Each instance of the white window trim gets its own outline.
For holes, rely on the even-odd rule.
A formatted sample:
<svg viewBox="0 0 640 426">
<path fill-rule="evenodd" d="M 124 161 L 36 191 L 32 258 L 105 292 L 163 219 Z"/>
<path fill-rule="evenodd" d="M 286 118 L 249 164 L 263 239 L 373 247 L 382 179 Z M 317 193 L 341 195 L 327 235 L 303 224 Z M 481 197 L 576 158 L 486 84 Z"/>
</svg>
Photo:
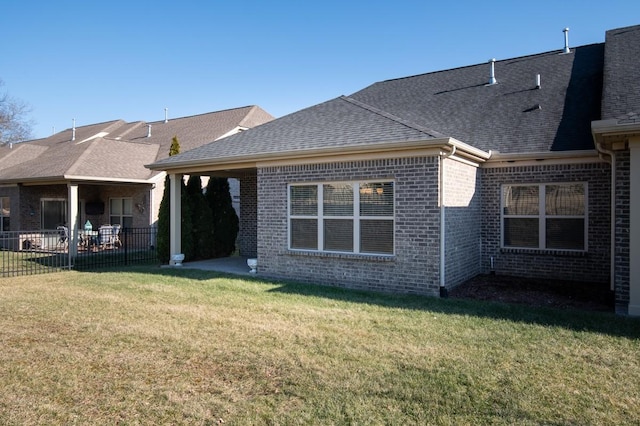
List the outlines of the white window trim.
<svg viewBox="0 0 640 426">
<path fill-rule="evenodd" d="M 396 195 L 395 181 L 387 179 L 371 180 L 343 181 L 306 182 L 291 184 L 287 185 L 287 248 L 291 251 L 336 254 L 348 254 L 366 256 L 395 256 L 395 225 L 396 219 L 395 215 Z M 393 193 L 393 216 L 360 216 L 360 198 L 358 195 L 360 192 L 360 185 L 370 183 L 392 183 L 394 188 Z M 363 220 L 388 220 L 394 222 L 394 228 L 392 236 L 392 241 L 393 253 L 361 253 L 360 240 L 360 222 Z M 323 209 L 324 201 L 324 195 L 323 186 L 328 184 L 335 185 L 345 184 L 352 186 L 354 195 L 353 206 L 353 214 L 348 216 L 324 215 Z M 353 220 L 353 251 L 324 250 L 324 222 L 326 219 Z M 316 250 L 310 249 L 301 249 L 291 247 L 291 219 L 313 219 L 317 221 L 317 235 L 318 247 Z M 313 186 L 317 185 L 318 209 L 318 215 L 291 215 L 291 187 L 298 186 Z"/>
<path fill-rule="evenodd" d="M 500 246 L 502 249 L 529 250 L 533 251 L 540 250 L 558 252 L 587 252 L 589 247 L 588 240 L 588 213 L 589 209 L 588 202 L 589 198 L 588 187 L 588 182 L 558 182 L 502 184 L 500 188 Z M 582 184 L 584 188 L 584 215 L 546 215 L 546 208 L 545 204 L 546 196 L 546 186 L 551 185 L 575 185 Z M 584 249 L 559 249 L 546 247 L 546 218 L 577 219 L 584 219 L 584 227 L 583 231 L 584 241 Z M 538 247 L 529 247 L 507 246 L 504 243 L 504 218 L 529 218 L 538 219 Z M 505 187 L 517 187 L 526 187 L 537 186 L 539 189 L 538 198 L 538 215 L 504 215 L 505 208 L 504 201 Z"/>
</svg>

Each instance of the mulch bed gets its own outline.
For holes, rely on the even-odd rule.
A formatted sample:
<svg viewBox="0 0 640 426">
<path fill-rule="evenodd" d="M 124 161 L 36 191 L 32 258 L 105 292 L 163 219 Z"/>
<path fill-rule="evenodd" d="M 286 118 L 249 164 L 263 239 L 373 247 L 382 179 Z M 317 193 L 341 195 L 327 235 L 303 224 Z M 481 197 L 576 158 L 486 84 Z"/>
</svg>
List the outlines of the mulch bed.
<svg viewBox="0 0 640 426">
<path fill-rule="evenodd" d="M 539 280 L 497 275 L 480 275 L 449 291 L 449 298 L 471 299 L 518 304 L 524 304 L 536 307 L 548 307 L 564 309 L 569 308 L 594 311 L 614 312 L 614 298 L 608 284 L 585 283 L 550 279 L 544 280 Z"/>
</svg>

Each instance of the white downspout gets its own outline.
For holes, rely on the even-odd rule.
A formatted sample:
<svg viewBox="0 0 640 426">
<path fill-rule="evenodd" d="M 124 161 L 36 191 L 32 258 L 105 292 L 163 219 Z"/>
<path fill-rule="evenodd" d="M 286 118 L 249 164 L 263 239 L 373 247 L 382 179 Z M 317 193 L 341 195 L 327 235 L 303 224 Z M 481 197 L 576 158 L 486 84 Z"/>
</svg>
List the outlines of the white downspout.
<svg viewBox="0 0 640 426">
<path fill-rule="evenodd" d="M 610 289 L 615 291 L 615 218 L 616 206 L 615 202 L 616 188 L 616 157 L 614 151 L 602 148 L 600 144 L 596 143 L 595 145 L 601 159 L 607 162 L 611 165 L 611 196 L 610 194 L 611 202 L 610 210 L 611 208 L 610 240 Z M 609 157 L 609 161 L 603 156 L 608 155 Z"/>
<path fill-rule="evenodd" d="M 445 229 L 446 231 L 445 222 L 445 208 L 444 203 L 445 199 L 444 170 L 444 160 L 454 155 L 456 151 L 456 146 L 454 145 L 449 153 L 442 153 L 440 156 L 440 169 L 439 167 L 440 179 L 439 201 L 440 207 L 440 260 L 439 265 L 440 287 L 440 297 L 447 297 L 448 295 L 445 284 Z"/>
</svg>

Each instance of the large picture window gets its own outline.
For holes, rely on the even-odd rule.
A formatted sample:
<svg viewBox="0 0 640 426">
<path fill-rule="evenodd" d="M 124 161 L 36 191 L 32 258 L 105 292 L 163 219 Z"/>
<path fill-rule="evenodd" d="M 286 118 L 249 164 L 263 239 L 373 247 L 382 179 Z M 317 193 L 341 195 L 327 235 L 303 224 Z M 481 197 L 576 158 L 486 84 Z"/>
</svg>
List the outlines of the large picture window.
<svg viewBox="0 0 640 426">
<path fill-rule="evenodd" d="M 341 183 L 329 183 L 294 185 L 289 185 L 289 249 L 335 252 L 390 255 L 394 253 L 394 182 L 343 182 Z"/>
<path fill-rule="evenodd" d="M 133 219 L 132 198 L 111 198 L 110 201 L 110 224 L 113 225 L 119 224 L 123 227 L 129 228 L 133 226 Z"/>
<path fill-rule="evenodd" d="M 586 211 L 587 189 L 585 183 L 564 183 L 560 184 L 508 185 L 502 186 L 502 239 L 503 247 L 510 248 L 529 248 L 540 249 L 585 251 L 587 243 L 587 228 Z"/>
<path fill-rule="evenodd" d="M 10 231 L 10 197 L 0 197 L 0 231 Z"/>
</svg>

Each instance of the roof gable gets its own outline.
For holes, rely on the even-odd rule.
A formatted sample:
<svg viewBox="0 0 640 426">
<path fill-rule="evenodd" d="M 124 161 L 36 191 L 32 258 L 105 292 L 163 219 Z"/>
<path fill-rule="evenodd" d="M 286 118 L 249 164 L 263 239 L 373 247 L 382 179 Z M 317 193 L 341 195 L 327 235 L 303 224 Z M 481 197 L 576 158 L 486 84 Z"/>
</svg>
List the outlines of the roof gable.
<svg viewBox="0 0 640 426">
<path fill-rule="evenodd" d="M 264 155 L 276 155 L 280 153 L 304 153 L 315 150 L 327 150 L 344 147 L 354 147 L 392 141 L 417 141 L 437 138 L 443 136 L 436 132 L 417 126 L 355 100 L 343 96 L 288 115 L 246 131 L 157 162 L 152 167 L 159 168 L 165 165 L 173 165 L 191 161 L 203 162 L 224 159 L 248 158 Z"/>
</svg>

